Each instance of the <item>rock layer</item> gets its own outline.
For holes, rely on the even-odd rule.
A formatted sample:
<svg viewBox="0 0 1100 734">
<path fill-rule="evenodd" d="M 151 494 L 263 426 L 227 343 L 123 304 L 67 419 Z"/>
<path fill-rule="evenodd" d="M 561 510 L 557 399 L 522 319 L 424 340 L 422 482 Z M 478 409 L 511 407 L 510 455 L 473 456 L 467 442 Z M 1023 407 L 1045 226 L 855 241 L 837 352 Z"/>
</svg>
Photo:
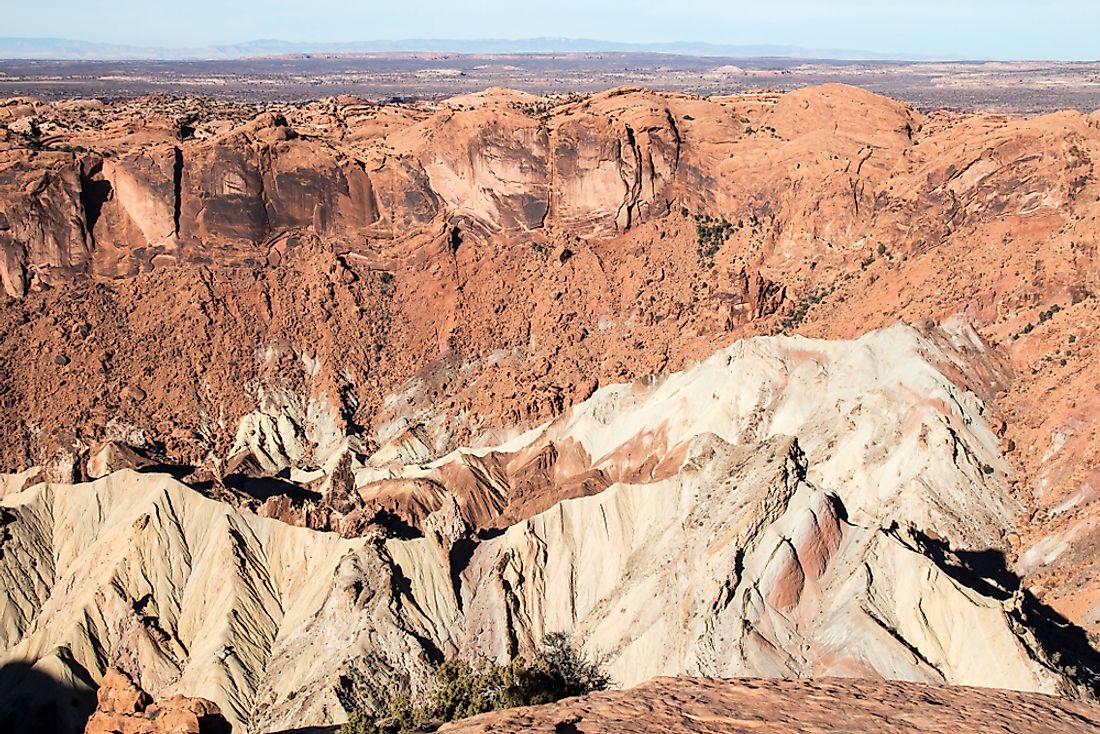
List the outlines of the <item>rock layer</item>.
<svg viewBox="0 0 1100 734">
<path fill-rule="evenodd" d="M 995 375 L 959 372 L 952 378 L 983 396 L 1012 469 L 1018 506 L 1012 559 L 1032 588 L 1074 621 L 1092 629 L 1100 622 L 1100 587 L 1090 560 L 1100 457 L 1095 380 L 1098 196 L 1094 162 L 1100 150 L 1097 120 L 1071 112 L 1024 118 L 923 111 L 840 84 L 791 92 L 706 99 L 626 88 L 591 96 L 544 99 L 498 89 L 434 104 L 374 105 L 348 97 L 266 109 L 202 100 L 160 98 L 74 105 L 20 99 L 6 105 L 0 137 L 0 281 L 9 300 L 0 311 L 0 381 L 0 468 L 13 473 L 40 465 L 47 479 L 82 478 L 89 448 L 121 440 L 192 467 L 226 461 L 247 447 L 269 472 L 313 476 L 351 434 L 353 451 L 368 454 L 410 429 L 432 459 L 463 444 L 491 445 L 553 417 L 603 385 L 682 367 L 741 337 L 780 331 L 847 339 L 892 322 L 961 319 L 972 323 L 1001 366 Z"/>
<path fill-rule="evenodd" d="M 167 476 L 124 469 L 88 485 L 43 484 L 3 499 L 4 536 L 0 547 L 6 662 L 57 666 L 98 679 L 110 664 L 120 666 L 156 698 L 182 694 L 213 700 L 236 727 L 257 732 L 339 721 L 353 708 L 380 709 L 397 690 L 426 686 L 432 662 L 456 654 L 508 657 L 529 652 L 545 632 L 568 630 L 589 652 L 606 654 L 610 673 L 624 686 L 661 674 L 873 676 L 1088 695 L 1097 678 L 1088 645 L 1052 634 L 1057 618 L 1022 589 L 1003 564 L 1004 526 L 1015 510 L 981 400 L 947 380 L 940 368 L 983 364 L 973 332 L 927 332 L 897 326 L 848 343 L 769 337 L 740 342 L 682 373 L 602 388 L 556 420 L 494 448 L 463 449 L 430 463 L 400 464 L 401 451 L 416 457 L 415 440 L 406 435 L 383 468 L 344 457 L 322 496 L 337 518 L 382 502 L 391 519 L 359 539 L 294 527 L 207 497 Z M 507 529 L 484 533 L 495 517 Z"/>
</svg>

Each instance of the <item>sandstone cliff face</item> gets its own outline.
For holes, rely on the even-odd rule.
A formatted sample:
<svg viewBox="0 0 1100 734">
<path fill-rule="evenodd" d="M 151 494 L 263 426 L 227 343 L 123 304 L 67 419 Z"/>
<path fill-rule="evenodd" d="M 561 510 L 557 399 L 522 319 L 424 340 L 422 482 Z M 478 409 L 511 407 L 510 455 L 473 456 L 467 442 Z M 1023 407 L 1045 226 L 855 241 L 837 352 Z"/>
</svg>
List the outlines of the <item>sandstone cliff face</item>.
<svg viewBox="0 0 1100 734">
<path fill-rule="evenodd" d="M 0 172 L 0 186 L 5 191 L 0 208 L 0 275 L 5 291 L 9 296 L 20 297 L 36 282 L 52 285 L 88 271 L 91 257 L 91 245 L 81 202 L 82 185 L 79 165 L 66 161 L 59 161 L 47 167 L 28 171 L 17 168 Z"/>
<path fill-rule="evenodd" d="M 432 105 L 378 106 L 345 97 L 270 110 L 205 101 L 152 99 L 73 107 L 20 99 L 6 106 L 0 134 L 0 362 L 0 458 L 5 496 L 44 481 L 67 484 L 135 460 L 124 451 L 90 463 L 95 448 L 112 443 L 168 464 L 206 494 L 273 518 L 356 536 L 373 531 L 433 535 L 461 558 L 467 533 L 513 528 L 485 545 L 522 572 L 549 531 L 534 520 L 565 498 L 598 504 L 631 491 L 612 487 L 673 481 L 698 434 L 671 435 L 663 425 L 625 447 L 594 445 L 563 421 L 602 387 L 683 369 L 744 337 L 777 332 L 846 340 L 897 321 L 922 325 L 938 371 L 982 402 L 972 421 L 988 428 L 967 452 L 939 428 L 914 438 L 894 419 L 909 448 L 878 471 L 883 455 L 869 449 L 833 455 L 811 420 L 744 418 L 718 437 L 735 446 L 794 433 L 807 462 L 795 503 L 821 520 L 807 540 L 810 550 L 773 546 L 776 595 L 754 617 L 779 637 L 790 634 L 812 648 L 786 661 L 753 659 L 760 669 L 816 670 L 824 627 L 805 590 L 832 546 L 891 559 L 956 549 L 997 548 L 1024 583 L 995 597 L 1036 594 L 1073 623 L 1095 632 L 1100 621 L 1100 590 L 1094 562 L 1100 457 L 1095 378 L 1100 197 L 1093 163 L 1100 153 L 1098 121 L 1072 112 L 1028 118 L 925 112 L 845 86 L 708 99 L 624 89 L 584 98 L 548 100 L 497 89 Z M 834 494 L 856 528 L 888 528 L 878 502 L 905 519 L 894 534 L 827 531 Z M 530 610 L 573 605 L 507 579 L 514 603 Z M 470 606 L 487 629 L 514 630 L 519 647 L 539 631 Z M 853 435 L 893 446 L 899 438 L 841 412 Z M 964 674 L 930 654 L 911 668 L 923 679 Z M 889 392 L 889 408 L 861 398 L 862 411 L 889 416 L 912 396 Z M 827 574 L 829 594 L 854 600 L 856 581 Z M 798 389 L 831 396 L 839 380 L 801 380 Z M 545 439 L 509 443 L 549 420 Z M 885 603 L 874 612 L 888 628 L 900 623 Z M 496 584 L 500 574 L 472 563 L 465 568 Z M 461 623 L 455 650 L 478 633 Z M 974 561 L 943 555 L 952 571 Z M 909 535 L 905 523 L 942 536 Z M 957 520 L 982 518 L 973 534 Z M 739 472 L 739 458 L 715 453 Z"/>
<path fill-rule="evenodd" d="M 641 90 L 624 88 L 580 104 L 551 122 L 551 134 L 554 145 L 554 195 L 551 208 L 554 224 L 580 234 L 606 234 L 624 230 L 667 212 L 680 156 L 681 141 L 675 118 L 667 103 Z"/>
<path fill-rule="evenodd" d="M 395 146 L 407 146 L 408 155 L 414 156 L 425 175 L 430 190 L 452 216 L 471 218 L 494 230 L 533 230 L 542 226 L 547 213 L 547 203 L 550 187 L 547 131 L 535 120 L 503 103 L 493 105 L 496 114 L 487 120 L 484 109 L 458 110 L 441 118 L 434 117 L 402 133 Z"/>
<path fill-rule="evenodd" d="M 90 270 L 107 277 L 127 276 L 159 266 L 185 262 L 249 267 L 268 262 L 271 239 L 297 229 L 347 240 L 352 249 L 362 250 L 366 235 L 397 236 L 397 228 L 430 222 L 438 217 L 470 221 L 487 232 L 525 232 L 552 224 L 579 234 L 614 234 L 667 212 L 680 152 L 679 132 L 668 105 L 639 89 L 607 95 L 545 120 L 524 111 L 515 94 L 502 92 L 482 98 L 471 108 L 456 103 L 426 118 L 394 119 L 394 129 L 369 132 L 360 142 L 347 130 L 350 145 L 298 133 L 282 115 L 271 113 L 203 140 L 181 140 L 168 129 L 132 149 L 110 150 L 111 140 L 97 140 L 97 149 L 65 155 L 52 152 L 24 152 L 9 144 L 12 173 L 0 181 L 5 203 L 4 278 L 8 295 L 23 296 L 35 271 L 46 285 Z"/>
<path fill-rule="evenodd" d="M 118 161 L 106 160 L 102 163 L 101 180 L 88 186 L 109 197 L 101 203 L 95 224 L 99 231 L 97 246 L 98 271 L 108 275 L 133 275 L 152 266 L 154 261 L 165 263 L 175 256 L 179 233 L 177 184 L 182 171 L 181 152 L 174 146 L 164 146 L 132 154 Z M 116 259 L 109 256 L 112 249 L 116 250 Z"/>
<path fill-rule="evenodd" d="M 974 552 L 998 556 L 1014 506 L 981 401 L 945 378 L 937 365 L 981 363 L 981 349 L 966 332 L 928 334 L 898 326 L 848 343 L 765 337 L 736 344 L 684 373 L 604 388 L 554 421 L 500 446 L 461 450 L 431 463 L 402 464 L 402 455 L 417 456 L 415 434 L 379 457 L 344 458 L 321 497 L 341 514 L 387 509 L 390 533 L 348 539 L 263 518 L 207 497 L 165 475 L 122 470 L 89 485 L 42 484 L 4 499 L 2 644 L 8 662 L 52 660 L 98 679 L 109 665 L 119 665 L 156 698 L 179 694 L 210 698 L 236 727 L 258 732 L 341 720 L 353 706 L 378 707 L 401 686 L 424 686 L 433 660 L 460 653 L 506 657 L 527 651 L 547 631 L 570 630 L 588 650 L 604 653 L 619 684 L 630 685 L 660 674 L 853 675 L 1085 694 L 1094 678 L 1087 652 L 1051 639 L 1042 607 L 1010 582 L 1011 574 L 973 562 Z M 334 484 L 350 472 L 358 491 L 333 504 Z M 478 534 L 496 518 L 509 527 L 502 533 Z"/>
</svg>

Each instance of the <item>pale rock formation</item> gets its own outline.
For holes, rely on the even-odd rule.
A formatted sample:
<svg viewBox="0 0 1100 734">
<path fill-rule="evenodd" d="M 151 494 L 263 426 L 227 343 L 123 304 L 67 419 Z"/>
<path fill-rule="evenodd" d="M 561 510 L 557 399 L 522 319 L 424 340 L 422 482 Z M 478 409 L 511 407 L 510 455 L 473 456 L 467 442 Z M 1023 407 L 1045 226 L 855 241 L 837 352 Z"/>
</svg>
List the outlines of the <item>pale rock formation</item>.
<svg viewBox="0 0 1100 734">
<path fill-rule="evenodd" d="M 8 499 L 4 524 L 14 530 L 3 543 L 4 612 L 0 638 L 6 662 L 39 660 L 57 648 L 66 652 L 62 659 L 99 677 L 106 663 L 115 662 L 138 675 L 140 686 L 159 698 L 184 693 L 214 700 L 233 725 L 243 724 L 261 708 L 257 697 L 279 694 L 284 705 L 297 693 L 306 694 L 294 704 L 295 716 L 328 720 L 344 716 L 335 696 L 338 676 L 360 665 L 373 672 L 368 679 L 378 687 L 389 674 L 392 689 L 403 682 L 425 654 L 400 610 L 403 594 L 393 588 L 392 567 L 385 550 L 365 540 L 350 541 L 246 514 L 204 497 L 165 476 L 143 475 L 124 470 L 96 483 L 74 487 L 43 485 Z M 325 639 L 331 647 L 323 656 L 317 646 Z"/>
<path fill-rule="evenodd" d="M 317 468 L 337 454 L 347 441 L 346 433 L 336 409 L 326 397 L 310 397 L 286 388 L 260 389 L 257 399 L 258 408 L 240 419 L 231 455 L 247 451 L 254 456 L 264 470 L 272 474 L 301 463 Z"/>
<path fill-rule="evenodd" d="M 589 653 L 603 653 L 618 684 L 630 685 L 660 674 L 808 676 L 831 674 L 1005 687 L 1029 691 L 1085 693 L 1091 671 L 1065 669 L 1073 650 L 1052 650 L 1022 597 L 968 565 L 963 550 L 997 553 L 1013 509 L 982 403 L 941 372 L 981 358 L 981 345 L 965 330 L 926 333 L 898 325 L 846 343 L 775 337 L 742 341 L 685 371 L 604 388 L 551 422 L 499 446 L 458 451 L 435 462 L 359 469 L 387 475 L 357 490 L 365 507 L 381 502 L 421 532 L 352 538 L 295 527 L 209 499 L 168 477 L 123 470 L 88 485 L 42 484 L 4 498 L 0 558 L 0 662 L 38 665 L 47 659 L 67 674 L 100 679 L 111 664 L 127 670 L 157 699 L 178 694 L 208 698 L 240 730 L 260 732 L 342 720 L 352 708 L 379 709 L 397 690 L 425 686 L 433 662 L 457 654 L 500 657 L 529 652 L 545 632 L 568 630 Z M 328 503 L 344 507 L 358 460 L 344 452 L 329 466 Z M 495 525 L 504 532 L 475 535 L 471 530 Z"/>
<path fill-rule="evenodd" d="M 422 463 L 426 463 L 431 459 L 432 451 L 425 439 L 421 427 L 417 426 L 412 426 L 403 429 L 375 451 L 367 460 L 367 466 L 379 468 L 394 465 L 408 465 Z"/>
<path fill-rule="evenodd" d="M 98 479 L 123 469 L 132 469 L 136 470 L 155 465 L 155 461 L 137 449 L 121 442 L 115 441 L 108 441 L 92 449 L 89 453 L 86 465 L 86 474 L 92 479 Z"/>
<path fill-rule="evenodd" d="M 31 467 L 23 471 L 17 472 L 0 474 L 0 499 L 7 495 L 17 493 L 30 486 L 37 483 L 41 473 L 40 467 Z"/>
<path fill-rule="evenodd" d="M 568 501 L 517 526 L 479 548 L 463 583 L 469 653 L 488 649 L 503 657 L 531 647 L 546 631 L 571 630 L 591 648 L 608 654 L 610 674 L 627 686 L 661 674 L 798 676 L 838 674 L 983 685 L 1054 692 L 1060 680 L 1031 659 L 1039 645 L 1012 631 L 1013 607 L 971 592 L 919 552 L 913 539 L 902 532 L 848 522 L 842 500 L 807 483 L 803 455 L 790 439 L 778 438 L 750 446 L 732 446 L 718 437 L 703 435 L 690 445 L 680 473 L 655 483 L 616 485 L 598 496 Z"/>
</svg>

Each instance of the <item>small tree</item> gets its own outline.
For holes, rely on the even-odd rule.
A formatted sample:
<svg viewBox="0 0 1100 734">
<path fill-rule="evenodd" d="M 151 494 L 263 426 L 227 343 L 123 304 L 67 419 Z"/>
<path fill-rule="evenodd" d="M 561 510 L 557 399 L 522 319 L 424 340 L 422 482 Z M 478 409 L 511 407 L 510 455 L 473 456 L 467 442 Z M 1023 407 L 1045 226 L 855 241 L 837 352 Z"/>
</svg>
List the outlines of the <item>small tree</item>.
<svg viewBox="0 0 1100 734">
<path fill-rule="evenodd" d="M 544 682 L 544 690 L 552 691 L 556 697 L 551 700 L 581 695 L 595 691 L 606 690 L 613 682 L 603 669 L 604 661 L 600 658 L 588 659 L 573 645 L 569 636 L 563 632 L 548 633 L 543 639 L 542 650 L 536 657 L 530 669 L 540 671 Z"/>
</svg>

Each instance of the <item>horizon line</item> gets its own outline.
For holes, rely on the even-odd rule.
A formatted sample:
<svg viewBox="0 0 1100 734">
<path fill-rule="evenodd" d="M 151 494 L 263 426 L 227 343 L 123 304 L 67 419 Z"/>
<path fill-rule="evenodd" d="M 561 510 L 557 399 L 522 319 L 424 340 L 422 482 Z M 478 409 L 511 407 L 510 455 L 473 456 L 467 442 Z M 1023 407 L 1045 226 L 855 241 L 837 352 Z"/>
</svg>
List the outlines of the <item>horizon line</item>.
<svg viewBox="0 0 1100 734">
<path fill-rule="evenodd" d="M 756 59 L 771 58 L 858 62 L 951 63 L 1012 62 L 1088 63 L 1088 60 L 970 57 L 959 54 L 938 55 L 908 51 L 885 51 L 805 46 L 791 43 L 769 42 L 734 44 L 684 40 L 644 42 L 618 41 L 562 36 L 459 38 L 404 38 L 339 41 L 293 41 L 277 38 L 258 38 L 227 43 L 151 45 L 44 36 L 0 36 L 0 59 L 38 61 L 179 61 L 226 60 L 315 53 L 336 55 L 406 53 L 451 53 L 460 55 L 614 53 L 648 53 L 673 56 Z M 12 54 L 19 45 L 73 46 L 68 54 L 59 49 L 24 49 L 32 55 Z M 524 44 L 542 47 L 536 49 L 519 47 Z M 94 56 L 97 50 L 105 55 Z"/>
</svg>

